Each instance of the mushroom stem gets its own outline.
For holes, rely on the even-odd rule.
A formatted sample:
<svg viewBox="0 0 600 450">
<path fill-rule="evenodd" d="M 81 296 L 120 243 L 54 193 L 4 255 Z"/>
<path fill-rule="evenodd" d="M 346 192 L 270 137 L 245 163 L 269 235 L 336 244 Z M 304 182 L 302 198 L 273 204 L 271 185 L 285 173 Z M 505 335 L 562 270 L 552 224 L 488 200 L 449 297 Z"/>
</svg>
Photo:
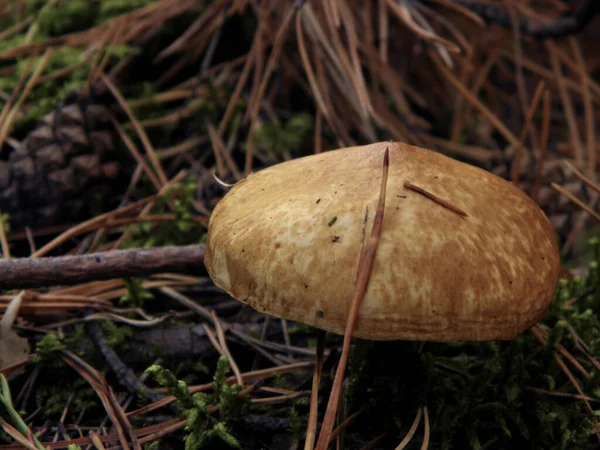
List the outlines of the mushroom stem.
<svg viewBox="0 0 600 450">
<path fill-rule="evenodd" d="M 358 313 L 368 285 L 381 233 L 385 206 L 386 190 L 389 168 L 389 148 L 386 147 L 383 162 L 383 172 L 377 209 L 369 238 L 360 259 L 358 273 L 345 331 L 342 352 L 334 380 L 317 445 L 315 450 L 326 450 L 329 443 L 342 389 L 342 384 L 348 359 L 351 341 L 358 317 Z"/>
</svg>

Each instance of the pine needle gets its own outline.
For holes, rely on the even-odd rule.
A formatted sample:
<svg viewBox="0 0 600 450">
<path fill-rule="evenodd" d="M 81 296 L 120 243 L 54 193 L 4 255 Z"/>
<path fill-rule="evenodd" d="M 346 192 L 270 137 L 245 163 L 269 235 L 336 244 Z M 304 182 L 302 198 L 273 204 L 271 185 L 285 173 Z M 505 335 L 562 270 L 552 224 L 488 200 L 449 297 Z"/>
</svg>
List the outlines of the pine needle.
<svg viewBox="0 0 600 450">
<path fill-rule="evenodd" d="M 572 194 L 567 190 L 555 183 L 551 183 L 552 188 L 556 190 L 565 196 L 574 203 L 583 209 L 587 212 L 596 220 L 600 223 L 600 215 L 595 212 L 587 205 Z"/>
<path fill-rule="evenodd" d="M 419 425 L 421 420 L 423 409 L 419 408 L 416 415 L 412 425 L 407 434 L 402 441 L 398 445 L 395 450 L 403 450 L 410 442 L 414 436 Z"/>
<path fill-rule="evenodd" d="M 411 183 L 406 180 L 403 185 L 406 188 L 418 193 L 440 205 L 449 210 L 463 217 L 468 217 L 467 213 L 448 202 L 431 193 L 426 190 Z"/>
<path fill-rule="evenodd" d="M 421 450 L 426 450 L 429 448 L 430 434 L 430 425 L 429 418 L 428 409 L 426 406 L 423 408 L 424 422 L 424 439 L 421 448 Z"/>
<path fill-rule="evenodd" d="M 570 37 L 569 42 L 575 56 L 578 69 L 582 85 L 585 121 L 586 129 L 586 143 L 587 151 L 586 170 L 589 177 L 594 177 L 596 165 L 596 154 L 595 119 L 593 106 L 591 96 L 588 74 L 580 46 L 575 38 Z"/>
<path fill-rule="evenodd" d="M 566 160 L 564 162 L 566 166 L 573 171 L 576 177 L 580 180 L 590 188 L 596 192 L 600 194 L 600 186 L 591 179 L 586 176 L 579 171 L 570 161 Z"/>
<path fill-rule="evenodd" d="M 550 58 L 555 77 L 558 84 L 562 103 L 568 126 L 570 139 L 575 151 L 575 158 L 578 166 L 583 167 L 584 160 L 583 153 L 583 148 L 573 107 L 570 96 L 567 90 L 562 73 L 560 63 L 557 56 L 556 47 L 551 40 L 546 40 L 545 44 L 550 56 Z"/>
<path fill-rule="evenodd" d="M 517 145 L 513 162 L 511 178 L 514 185 L 518 187 L 518 183 L 520 164 L 524 145 L 524 141 L 532 123 L 534 115 L 545 86 L 545 82 L 540 81 L 537 87 L 532 101 L 527 113 L 525 123 L 522 129 L 518 145 Z"/>
<path fill-rule="evenodd" d="M 551 113 L 551 98 L 550 91 L 546 90 L 544 94 L 543 111 L 540 155 L 537 162 L 535 180 L 531 198 L 536 202 L 538 201 L 539 192 L 542 180 L 543 169 L 547 152 L 550 127 Z"/>
<path fill-rule="evenodd" d="M 316 449 L 325 450 L 328 446 L 341 394 L 342 385 L 349 353 L 352 336 L 358 317 L 358 313 L 369 282 L 382 228 L 384 214 L 387 182 L 389 167 L 389 147 L 386 147 L 383 162 L 383 172 L 377 210 L 374 219 L 370 236 L 360 259 L 359 266 L 359 272 L 355 285 L 354 292 L 347 320 L 342 350 L 325 415 Z"/>
<path fill-rule="evenodd" d="M 151 162 L 156 172 L 162 188 L 168 181 L 160 161 L 157 156 L 153 146 L 144 130 L 140 125 L 124 98 L 109 77 L 100 72 L 99 76 L 107 87 L 111 92 L 123 110 L 129 118 L 139 137 L 142 142 L 148 158 Z"/>
<path fill-rule="evenodd" d="M 316 433 L 318 417 L 318 393 L 322 371 L 325 335 L 326 333 L 322 330 L 318 330 L 317 335 L 317 352 L 316 352 L 314 369 L 311 393 L 310 408 L 304 450 L 312 450 L 314 446 L 314 442 L 316 438 Z"/>
</svg>

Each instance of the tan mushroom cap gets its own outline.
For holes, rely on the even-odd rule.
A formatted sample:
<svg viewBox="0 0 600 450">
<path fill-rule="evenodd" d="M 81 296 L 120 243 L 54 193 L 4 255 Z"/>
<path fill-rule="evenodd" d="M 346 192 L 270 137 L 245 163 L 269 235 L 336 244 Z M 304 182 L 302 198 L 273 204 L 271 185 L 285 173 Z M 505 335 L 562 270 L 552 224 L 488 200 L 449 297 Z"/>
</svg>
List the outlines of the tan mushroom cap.
<svg viewBox="0 0 600 450">
<path fill-rule="evenodd" d="M 206 267 L 215 284 L 238 300 L 272 316 L 301 322 L 343 335 L 364 235 L 370 233 L 379 195 L 384 151 L 389 146 L 390 162 L 383 226 L 370 280 L 359 314 L 354 336 L 374 340 L 425 340 L 438 342 L 513 339 L 537 322 L 549 307 L 559 277 L 560 267 L 558 248 L 554 232 L 545 215 L 531 199 L 510 183 L 485 171 L 434 152 L 400 143 L 384 142 L 342 149 L 288 161 L 254 173 L 233 187 L 217 205 L 210 219 L 205 258 Z M 467 213 L 465 217 L 404 186 L 405 179 Z"/>
</svg>

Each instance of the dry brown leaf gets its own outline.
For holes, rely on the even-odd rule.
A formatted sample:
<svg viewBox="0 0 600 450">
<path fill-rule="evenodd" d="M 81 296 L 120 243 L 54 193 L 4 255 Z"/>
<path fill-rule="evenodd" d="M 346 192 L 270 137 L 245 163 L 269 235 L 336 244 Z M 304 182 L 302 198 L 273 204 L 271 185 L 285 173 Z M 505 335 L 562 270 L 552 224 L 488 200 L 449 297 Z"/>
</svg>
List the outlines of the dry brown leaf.
<svg viewBox="0 0 600 450">
<path fill-rule="evenodd" d="M 5 313 L 0 321 L 0 369 L 22 361 L 30 352 L 30 348 L 27 339 L 21 337 L 11 328 L 17 316 L 23 299 L 24 291 L 21 291 L 17 296 L 12 299 L 7 308 Z"/>
</svg>

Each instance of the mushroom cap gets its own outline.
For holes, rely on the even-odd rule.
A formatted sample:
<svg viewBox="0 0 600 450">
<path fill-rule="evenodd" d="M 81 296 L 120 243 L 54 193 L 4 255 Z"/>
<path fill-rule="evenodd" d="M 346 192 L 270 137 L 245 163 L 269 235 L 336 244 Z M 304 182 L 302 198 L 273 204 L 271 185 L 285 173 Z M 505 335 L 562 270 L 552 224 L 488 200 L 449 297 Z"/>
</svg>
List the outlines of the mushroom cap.
<svg viewBox="0 0 600 450">
<path fill-rule="evenodd" d="M 364 238 L 370 233 L 379 197 L 384 150 L 389 147 L 390 166 L 382 229 L 369 283 L 359 311 L 354 337 L 375 340 L 422 340 L 443 342 L 513 339 L 537 322 L 549 307 L 560 273 L 559 251 L 553 228 L 540 208 L 525 194 L 512 184 L 486 171 L 432 151 L 396 142 L 381 142 L 369 145 L 340 149 L 283 162 L 250 175 L 235 185 L 216 206 L 210 218 L 205 256 L 206 267 L 215 284 L 235 298 L 257 310 L 275 317 L 301 322 L 338 334 L 344 333 Z M 465 212 L 466 218 L 403 185 L 406 179 Z"/>
</svg>

